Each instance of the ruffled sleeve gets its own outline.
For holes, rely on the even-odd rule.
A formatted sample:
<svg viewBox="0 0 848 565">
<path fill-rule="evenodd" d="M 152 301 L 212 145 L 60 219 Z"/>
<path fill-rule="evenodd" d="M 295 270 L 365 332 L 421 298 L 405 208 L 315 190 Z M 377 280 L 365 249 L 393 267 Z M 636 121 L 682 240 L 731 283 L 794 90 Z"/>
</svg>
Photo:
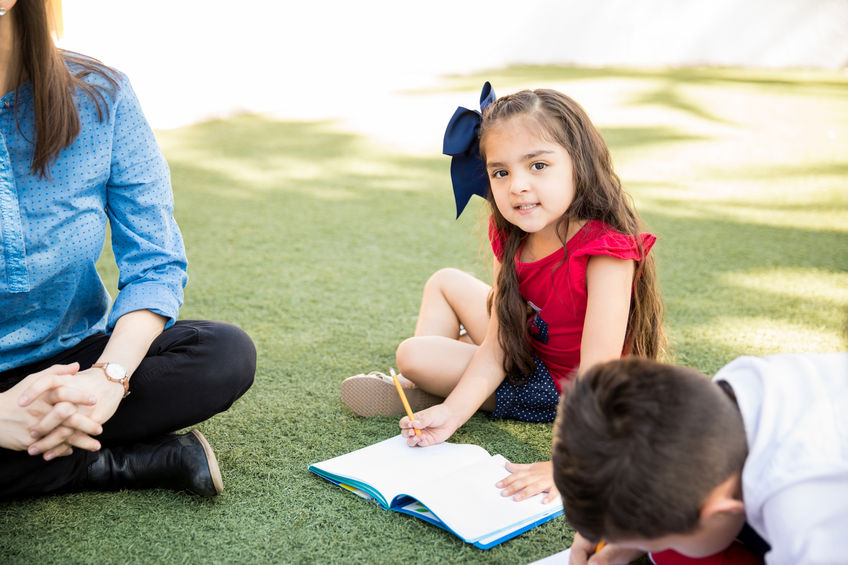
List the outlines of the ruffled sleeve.
<svg viewBox="0 0 848 565">
<path fill-rule="evenodd" d="M 641 233 L 636 236 L 629 236 L 616 231 L 609 226 L 600 222 L 594 221 L 587 224 L 575 237 L 575 246 L 568 251 L 572 257 L 604 255 L 624 260 L 630 260 L 641 261 L 646 257 L 656 242 L 656 237 L 649 233 Z"/>
</svg>

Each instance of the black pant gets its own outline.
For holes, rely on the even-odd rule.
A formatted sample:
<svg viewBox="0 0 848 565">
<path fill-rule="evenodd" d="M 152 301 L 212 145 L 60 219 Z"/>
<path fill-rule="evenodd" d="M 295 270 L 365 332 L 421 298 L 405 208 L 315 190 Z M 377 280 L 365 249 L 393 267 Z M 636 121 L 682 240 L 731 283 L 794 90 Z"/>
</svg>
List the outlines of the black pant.
<svg viewBox="0 0 848 565">
<path fill-rule="evenodd" d="M 222 322 L 185 320 L 177 322 L 155 339 L 144 359 L 133 374 L 130 381 L 130 395 L 122 400 L 116 412 L 103 426 L 103 433 L 97 438 L 104 447 L 134 442 L 193 425 L 229 408 L 252 384 L 256 366 L 256 350 L 249 336 L 238 327 Z M 75 448 L 72 454 L 45 462 L 40 455 L 31 456 L 25 451 L 14 451 L 0 448 L 0 499 L 84 489 L 88 463 L 94 458 L 92 453 Z M 89 337 L 76 346 L 49 359 L 0 373 L 0 393 L 8 390 L 27 376 L 56 364 L 80 363 L 81 370 L 90 367 L 102 353 L 110 336 L 101 334 Z"/>
</svg>

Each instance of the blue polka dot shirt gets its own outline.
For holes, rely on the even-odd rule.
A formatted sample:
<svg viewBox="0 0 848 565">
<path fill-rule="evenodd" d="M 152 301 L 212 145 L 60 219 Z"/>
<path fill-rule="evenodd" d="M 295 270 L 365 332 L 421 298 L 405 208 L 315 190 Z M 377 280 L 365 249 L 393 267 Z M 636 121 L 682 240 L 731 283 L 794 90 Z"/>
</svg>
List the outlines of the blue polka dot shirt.
<svg viewBox="0 0 848 565">
<path fill-rule="evenodd" d="M 117 92 L 104 94 L 107 110 L 100 122 L 95 103 L 81 91 L 75 95 L 82 130 L 72 145 L 62 150 L 45 179 L 30 170 L 35 138 L 32 92 L 29 82 L 0 100 L 0 372 L 48 358 L 94 334 L 110 330 L 123 314 L 144 308 L 168 318 L 168 327 L 176 320 L 187 278 L 183 240 L 173 216 L 173 199 L 169 170 L 127 78 L 119 74 Z M 105 242 L 107 220 L 111 229 L 111 243 L 119 270 L 118 294 L 110 308 L 111 299 L 94 267 Z M 85 78 L 86 82 L 109 85 L 104 78 L 94 73 Z"/>
</svg>

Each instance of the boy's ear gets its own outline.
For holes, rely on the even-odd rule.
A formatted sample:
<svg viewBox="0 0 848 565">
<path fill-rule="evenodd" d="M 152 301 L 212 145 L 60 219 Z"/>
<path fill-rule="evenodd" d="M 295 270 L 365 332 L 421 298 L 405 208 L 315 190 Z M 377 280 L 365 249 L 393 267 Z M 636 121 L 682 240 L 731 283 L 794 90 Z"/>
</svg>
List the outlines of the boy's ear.
<svg viewBox="0 0 848 565">
<path fill-rule="evenodd" d="M 700 519 L 706 519 L 714 515 L 723 514 L 735 515 L 744 514 L 744 503 L 740 500 L 728 497 L 715 497 L 707 500 L 700 512 Z"/>
<path fill-rule="evenodd" d="M 717 486 L 708 494 L 700 512 L 700 517 L 702 520 L 714 515 L 722 514 L 735 515 L 744 514 L 744 502 L 738 498 L 741 487 L 740 483 L 741 479 L 741 473 L 735 473 Z"/>
</svg>

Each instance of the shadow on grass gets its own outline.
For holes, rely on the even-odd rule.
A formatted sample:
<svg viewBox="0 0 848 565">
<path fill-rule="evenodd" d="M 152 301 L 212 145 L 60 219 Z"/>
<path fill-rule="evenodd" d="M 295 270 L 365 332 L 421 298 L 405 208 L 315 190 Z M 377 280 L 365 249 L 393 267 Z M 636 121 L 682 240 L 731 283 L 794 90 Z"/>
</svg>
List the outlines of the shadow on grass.
<svg viewBox="0 0 848 565">
<path fill-rule="evenodd" d="M 667 127 L 603 127 L 599 129 L 612 153 L 615 154 L 632 149 L 657 146 L 666 144 L 709 140 L 706 136 L 689 134 L 675 128 Z"/>
<path fill-rule="evenodd" d="M 841 331 L 842 320 L 834 314 L 839 301 L 801 293 L 776 291 L 772 288 L 746 288 L 730 282 L 728 275 L 788 270 L 837 275 L 848 275 L 848 235 L 844 231 L 806 229 L 748 223 L 720 218 L 706 211 L 700 218 L 681 217 L 656 211 L 662 206 L 651 206 L 651 212 L 643 212 L 643 217 L 660 239 L 657 250 L 667 322 L 673 338 L 677 360 L 711 373 L 735 357 L 751 353 L 751 344 L 740 342 L 732 347 L 725 344 L 730 335 L 711 335 L 702 329 L 728 319 L 770 319 L 774 324 L 798 325 L 819 331 L 825 329 L 837 336 Z M 796 343 L 797 350 L 804 350 L 804 343 Z M 690 211 L 698 208 L 697 204 L 690 204 Z"/>
<path fill-rule="evenodd" d="M 524 563 L 562 549 L 571 537 L 561 518 L 484 553 L 421 521 L 386 512 L 306 472 L 307 465 L 395 434 L 395 418 L 361 419 L 344 408 L 339 397 L 339 381 L 352 374 L 391 366 L 396 345 L 413 331 L 422 284 L 434 270 L 451 264 L 487 278 L 491 265 L 486 251 L 484 202 L 475 198 L 461 220 L 455 221 L 447 158 L 399 156 L 325 122 L 300 123 L 280 122 L 256 116 L 242 116 L 159 134 L 171 168 L 177 203 L 176 212 L 187 245 L 190 281 L 181 317 L 217 318 L 240 324 L 254 337 L 260 355 L 256 384 L 234 409 L 202 425 L 215 446 L 228 487 L 218 503 L 194 505 L 167 492 L 104 495 L 90 494 L 23 502 L 7 508 L 6 540 L 25 538 L 33 541 L 14 555 L 22 562 L 86 561 L 88 544 L 118 548 L 102 560 L 119 562 L 127 550 L 125 540 L 135 540 L 135 551 L 148 550 L 137 560 L 203 562 L 335 562 L 362 563 L 421 561 L 423 547 L 444 562 Z M 642 216 L 661 239 L 656 249 L 672 338 L 679 360 L 709 373 L 745 351 L 745 347 L 701 330 L 725 319 L 765 318 L 830 330 L 837 323 L 826 299 L 739 286 L 732 275 L 783 269 L 800 269 L 828 274 L 844 273 L 847 246 L 842 232 L 756 224 L 715 215 L 710 205 L 729 203 L 649 198 Z M 454 441 L 473 442 L 515 461 L 529 462 L 546 458 L 551 427 L 487 419 L 478 414 L 456 434 Z M 616 152 L 701 139 L 670 128 L 621 128 L 603 131 Z M 142 530 L 152 514 L 169 530 L 190 536 L 193 543 L 177 552 L 153 539 L 162 529 Z M 57 544 L 47 533 L 58 530 L 86 532 L 83 544 Z M 415 539 L 387 557 L 374 546 L 386 539 Z M 130 515 L 92 526 L 91 515 L 103 516 L 105 507 L 111 515 L 126 509 Z M 813 170 L 842 171 L 815 164 Z M 57 545 L 70 554 L 50 553 Z"/>
<path fill-rule="evenodd" d="M 709 67 L 654 68 L 622 67 L 581 67 L 566 65 L 515 65 L 507 68 L 493 69 L 473 74 L 447 77 L 446 86 L 425 91 L 430 92 L 451 92 L 479 88 L 485 80 L 493 81 L 497 91 L 497 83 L 526 85 L 543 82 L 617 79 L 629 79 L 665 82 L 672 84 L 701 84 L 735 86 L 780 87 L 784 92 L 791 91 L 801 93 L 829 93 L 835 96 L 848 86 L 848 78 L 835 72 L 821 71 L 772 71 L 760 69 Z"/>
<path fill-rule="evenodd" d="M 611 80 L 645 81 L 649 88 L 646 92 L 631 97 L 629 104 L 634 106 L 653 105 L 680 112 L 696 118 L 722 124 L 732 124 L 712 111 L 703 103 L 698 103 L 681 91 L 683 87 L 741 88 L 783 95 L 813 95 L 823 100 L 839 101 L 844 100 L 848 79 L 835 72 L 798 71 L 794 72 L 708 67 L 653 68 L 585 67 L 546 65 L 542 66 L 526 65 L 485 71 L 471 75 L 448 77 L 445 87 L 432 89 L 425 92 L 444 92 L 479 89 L 485 80 L 492 81 L 497 93 L 503 94 L 517 88 L 535 88 L 551 82 L 569 82 Z"/>
<path fill-rule="evenodd" d="M 723 171 L 719 169 L 715 171 L 714 178 L 718 179 L 729 178 L 736 178 L 758 180 L 766 180 L 771 178 L 792 177 L 832 176 L 843 177 L 848 176 L 848 161 L 834 162 L 833 161 L 806 163 L 802 165 L 777 165 L 766 167 L 748 167 L 742 170 Z M 848 195 L 843 200 L 843 204 L 848 205 Z"/>
<path fill-rule="evenodd" d="M 723 119 L 706 109 L 704 105 L 695 103 L 691 99 L 681 92 L 679 88 L 680 82 L 676 80 L 671 80 L 656 88 L 632 97 L 628 104 L 634 106 L 653 105 L 679 111 L 697 118 L 723 124 L 731 124 L 728 120 Z"/>
<path fill-rule="evenodd" d="M 429 274 L 440 266 L 477 264 L 480 231 L 471 227 L 467 216 L 455 223 L 445 157 L 424 158 L 392 154 L 371 146 L 352 134 L 334 130 L 331 123 L 279 123 L 256 115 L 180 129 L 175 148 L 168 153 L 178 200 L 177 216 L 185 232 L 193 280 L 187 292 L 187 309 L 203 314 L 220 308 L 237 312 L 236 321 L 261 328 L 260 339 L 270 334 L 307 359 L 312 352 L 347 349 L 391 364 L 395 345 L 412 330 L 420 289 Z M 743 206 L 719 200 L 696 202 L 651 199 L 643 213 L 649 226 L 660 235 L 661 272 L 670 328 L 684 332 L 728 316 L 768 316 L 788 323 L 805 311 L 801 323 L 829 328 L 828 305 L 814 298 L 790 297 L 732 286 L 722 274 L 786 267 L 838 272 L 848 263 L 844 232 L 753 224 L 716 216 L 716 208 Z M 607 128 L 603 132 L 616 151 L 701 139 L 670 128 Z M 744 352 L 743 348 L 728 349 L 714 336 L 704 336 L 697 342 L 678 343 L 676 349 L 705 370 Z M 794 168 L 796 174 L 841 174 L 842 165 L 819 164 Z M 401 322 L 380 328 L 384 317 L 402 315 Z M 240 166 L 221 170 L 220 163 L 235 157 Z M 735 171 L 736 175 L 758 177 L 765 172 Z M 356 354 L 337 352 L 338 359 L 357 358 Z M 278 350 L 271 356 L 281 360 L 286 356 Z M 820 210 L 823 204 L 809 204 L 811 210 Z M 352 374 L 367 367 L 343 369 Z"/>
</svg>

